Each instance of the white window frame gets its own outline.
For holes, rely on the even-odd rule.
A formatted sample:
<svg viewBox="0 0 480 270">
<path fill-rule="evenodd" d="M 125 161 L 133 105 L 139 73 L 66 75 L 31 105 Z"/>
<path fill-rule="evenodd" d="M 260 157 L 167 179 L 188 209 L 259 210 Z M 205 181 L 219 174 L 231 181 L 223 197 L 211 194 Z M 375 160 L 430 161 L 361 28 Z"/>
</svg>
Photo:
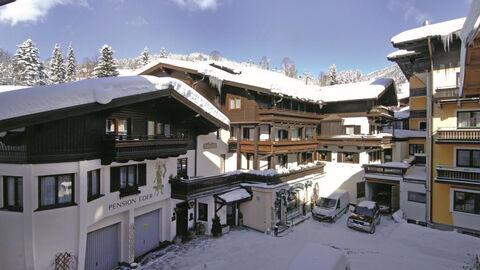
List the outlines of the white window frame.
<svg viewBox="0 0 480 270">
<path fill-rule="evenodd" d="M 454 208 L 454 192 L 457 191 L 471 193 L 475 193 L 480 194 L 480 190 L 465 189 L 457 188 L 450 188 L 449 208 L 449 211 L 452 213 L 466 215 L 477 217 L 480 217 L 480 215 L 476 214 L 469 213 L 460 211 L 455 211 Z"/>
</svg>

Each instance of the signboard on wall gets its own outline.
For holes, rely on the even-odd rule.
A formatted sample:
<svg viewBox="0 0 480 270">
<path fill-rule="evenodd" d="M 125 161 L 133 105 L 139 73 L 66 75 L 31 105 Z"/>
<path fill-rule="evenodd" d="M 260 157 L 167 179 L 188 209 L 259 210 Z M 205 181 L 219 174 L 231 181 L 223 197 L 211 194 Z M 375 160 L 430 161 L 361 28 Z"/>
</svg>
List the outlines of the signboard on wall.
<svg viewBox="0 0 480 270">
<path fill-rule="evenodd" d="M 216 149 L 217 147 L 217 143 L 212 142 L 208 142 L 203 144 L 203 149 Z"/>
</svg>

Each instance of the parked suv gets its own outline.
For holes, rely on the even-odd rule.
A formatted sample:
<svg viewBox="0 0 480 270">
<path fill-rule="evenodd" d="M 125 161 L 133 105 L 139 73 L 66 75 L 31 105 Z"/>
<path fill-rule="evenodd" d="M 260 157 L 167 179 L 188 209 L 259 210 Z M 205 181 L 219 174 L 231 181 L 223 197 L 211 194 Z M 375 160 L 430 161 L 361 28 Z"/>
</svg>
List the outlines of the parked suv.
<svg viewBox="0 0 480 270">
<path fill-rule="evenodd" d="M 372 201 L 363 201 L 357 204 L 347 220 L 347 226 L 351 228 L 366 231 L 372 234 L 375 232 L 376 225 L 380 224 L 381 217 L 378 204 Z"/>
</svg>

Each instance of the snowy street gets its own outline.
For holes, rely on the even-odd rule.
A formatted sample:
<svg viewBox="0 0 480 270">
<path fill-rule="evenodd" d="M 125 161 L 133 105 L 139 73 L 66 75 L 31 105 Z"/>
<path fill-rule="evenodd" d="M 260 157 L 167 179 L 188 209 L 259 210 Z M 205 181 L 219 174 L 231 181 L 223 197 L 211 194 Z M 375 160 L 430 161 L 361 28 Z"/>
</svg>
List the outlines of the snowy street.
<svg viewBox="0 0 480 270">
<path fill-rule="evenodd" d="M 140 269 L 276 269 L 288 269 L 289 262 L 295 257 L 299 250 L 309 242 L 319 243 L 343 251 L 347 256 L 351 264 L 351 269 L 403 269 L 431 269 L 444 270 L 461 269 L 470 259 L 467 254 L 480 253 L 480 238 L 464 235 L 454 232 L 445 232 L 405 223 L 394 223 L 390 216 L 382 216 L 382 220 L 374 235 L 348 229 L 345 224 L 347 215 L 343 215 L 335 224 L 321 223 L 315 220 L 309 219 L 295 227 L 283 236 L 277 238 L 247 229 L 239 229 L 231 231 L 219 238 L 197 238 L 183 245 L 166 247 L 170 251 L 140 267 Z"/>
</svg>

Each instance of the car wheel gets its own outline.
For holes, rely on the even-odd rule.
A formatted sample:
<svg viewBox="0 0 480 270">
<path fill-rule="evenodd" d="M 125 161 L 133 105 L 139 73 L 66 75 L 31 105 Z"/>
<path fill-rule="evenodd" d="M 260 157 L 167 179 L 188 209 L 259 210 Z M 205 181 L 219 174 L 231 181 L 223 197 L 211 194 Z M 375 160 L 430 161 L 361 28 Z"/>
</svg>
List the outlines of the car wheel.
<svg viewBox="0 0 480 270">
<path fill-rule="evenodd" d="M 372 226 L 369 232 L 370 234 L 374 234 L 375 232 L 375 225 L 372 225 Z"/>
</svg>

